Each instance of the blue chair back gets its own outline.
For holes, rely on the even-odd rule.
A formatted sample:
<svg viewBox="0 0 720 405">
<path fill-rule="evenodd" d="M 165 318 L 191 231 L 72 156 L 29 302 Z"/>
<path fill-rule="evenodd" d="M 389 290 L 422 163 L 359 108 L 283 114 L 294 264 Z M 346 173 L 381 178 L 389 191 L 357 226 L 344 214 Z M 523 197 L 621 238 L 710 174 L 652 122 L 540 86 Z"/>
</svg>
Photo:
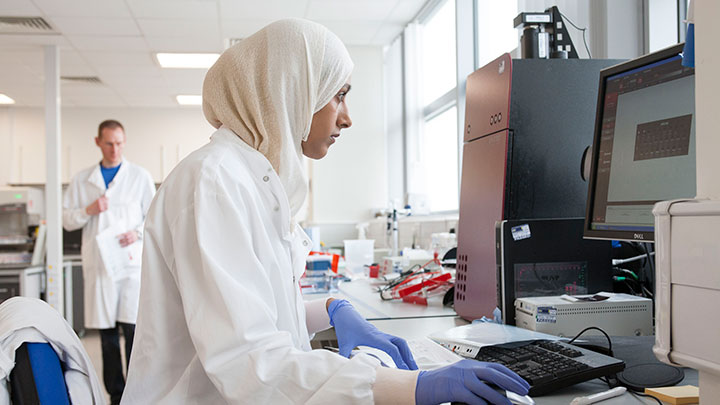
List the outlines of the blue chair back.
<svg viewBox="0 0 720 405">
<path fill-rule="evenodd" d="M 69 395 L 65 381 L 62 365 L 56 353 L 48 343 L 23 343 L 16 351 L 16 363 L 9 380 L 11 393 L 11 400 L 13 405 L 70 405 Z"/>
</svg>

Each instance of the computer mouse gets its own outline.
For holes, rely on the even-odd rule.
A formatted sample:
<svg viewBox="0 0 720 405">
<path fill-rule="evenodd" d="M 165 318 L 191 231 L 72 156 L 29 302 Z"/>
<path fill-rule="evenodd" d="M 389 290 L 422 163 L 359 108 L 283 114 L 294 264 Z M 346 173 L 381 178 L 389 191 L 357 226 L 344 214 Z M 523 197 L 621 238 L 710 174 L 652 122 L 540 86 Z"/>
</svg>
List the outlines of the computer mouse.
<svg viewBox="0 0 720 405">
<path fill-rule="evenodd" d="M 511 391 L 507 391 L 493 384 L 486 384 L 489 386 L 501 395 L 506 397 L 512 404 L 517 405 L 535 405 L 534 401 L 531 397 L 527 395 L 523 396 L 515 393 Z M 467 405 L 467 404 L 460 402 L 452 402 L 451 405 Z"/>
<path fill-rule="evenodd" d="M 534 405 L 535 403 L 531 397 L 527 395 L 523 396 L 511 391 L 507 391 L 493 384 L 487 384 L 497 392 L 503 396 L 508 398 L 512 404 L 517 405 Z"/>
<path fill-rule="evenodd" d="M 534 405 L 535 403 L 533 399 L 528 395 L 522 396 L 513 392 L 509 391 L 500 390 L 499 392 L 506 395 L 506 397 L 510 400 L 512 404 L 521 405 Z"/>
</svg>

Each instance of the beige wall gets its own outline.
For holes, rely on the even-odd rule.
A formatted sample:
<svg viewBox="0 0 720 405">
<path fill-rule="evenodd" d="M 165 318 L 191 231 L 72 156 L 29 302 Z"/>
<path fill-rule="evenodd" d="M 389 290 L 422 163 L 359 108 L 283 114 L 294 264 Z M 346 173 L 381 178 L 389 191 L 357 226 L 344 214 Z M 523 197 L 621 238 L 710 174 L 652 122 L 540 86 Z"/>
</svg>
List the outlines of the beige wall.
<svg viewBox="0 0 720 405">
<path fill-rule="evenodd" d="M 61 180 L 66 183 L 78 171 L 99 161 L 100 153 L 94 142 L 98 124 L 108 118 L 117 119 L 125 126 L 127 137 L 125 158 L 148 169 L 156 182 L 160 182 L 181 158 L 207 141 L 213 129 L 204 119 L 199 108 L 179 108 L 63 108 L 61 112 L 62 144 Z M 1 161 L 2 172 L 7 172 L 4 183 L 44 183 L 46 177 L 44 119 L 44 110 L 40 108 L 12 107 L 5 112 L 9 135 L 4 135 L 4 143 L 11 152 L 10 161 Z"/>
</svg>

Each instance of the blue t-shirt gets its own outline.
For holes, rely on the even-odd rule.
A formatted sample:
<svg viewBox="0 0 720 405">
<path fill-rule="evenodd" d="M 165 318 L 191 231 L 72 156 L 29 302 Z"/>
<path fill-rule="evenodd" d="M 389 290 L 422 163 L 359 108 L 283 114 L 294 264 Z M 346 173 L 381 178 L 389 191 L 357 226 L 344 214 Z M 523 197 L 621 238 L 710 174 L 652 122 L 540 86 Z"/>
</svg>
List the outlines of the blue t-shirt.
<svg viewBox="0 0 720 405">
<path fill-rule="evenodd" d="M 100 167 L 101 171 L 106 187 L 107 188 L 109 184 L 113 180 L 119 169 L 122 163 L 115 167 L 107 168 L 101 165 L 100 163 Z"/>
</svg>

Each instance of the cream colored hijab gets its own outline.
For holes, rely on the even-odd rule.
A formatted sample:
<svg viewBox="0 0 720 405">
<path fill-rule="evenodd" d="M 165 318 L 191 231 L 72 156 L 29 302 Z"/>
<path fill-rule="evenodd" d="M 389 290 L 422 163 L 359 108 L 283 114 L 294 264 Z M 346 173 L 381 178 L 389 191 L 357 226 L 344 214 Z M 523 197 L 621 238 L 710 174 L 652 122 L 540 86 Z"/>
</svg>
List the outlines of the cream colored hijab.
<svg viewBox="0 0 720 405">
<path fill-rule="evenodd" d="M 209 70 L 203 83 L 203 111 L 206 118 L 215 128 L 228 127 L 244 141 L 267 158 L 279 176 L 287 194 L 292 216 L 296 214 L 304 202 L 308 187 L 302 159 L 301 142 L 307 139 L 313 115 L 327 104 L 348 80 L 354 66 L 346 49 L 339 39 L 322 25 L 301 19 L 287 19 L 272 23 L 224 52 Z"/>
</svg>

